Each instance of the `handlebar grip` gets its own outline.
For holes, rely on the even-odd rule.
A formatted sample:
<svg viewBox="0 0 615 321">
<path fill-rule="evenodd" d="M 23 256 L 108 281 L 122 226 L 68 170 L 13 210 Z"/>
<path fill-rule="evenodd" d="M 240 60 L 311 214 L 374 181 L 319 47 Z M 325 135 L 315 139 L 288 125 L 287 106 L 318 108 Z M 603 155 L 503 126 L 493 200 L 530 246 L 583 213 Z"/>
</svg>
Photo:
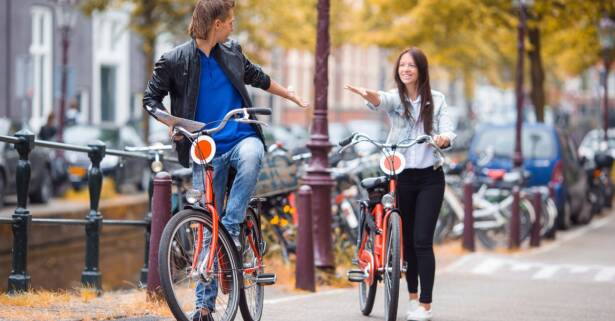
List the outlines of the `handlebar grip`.
<svg viewBox="0 0 615 321">
<path fill-rule="evenodd" d="M 255 107 L 251 108 L 247 108 L 248 113 L 263 115 L 271 115 L 272 111 L 272 109 L 267 107 Z"/>
<path fill-rule="evenodd" d="M 418 144 L 422 144 L 428 141 L 429 140 L 429 136 L 422 136 L 416 140 L 417 145 Z"/>
<path fill-rule="evenodd" d="M 343 147 L 347 145 L 351 142 L 355 135 L 355 132 L 348 137 L 342 140 L 338 143 L 339 145 L 339 146 Z"/>
</svg>

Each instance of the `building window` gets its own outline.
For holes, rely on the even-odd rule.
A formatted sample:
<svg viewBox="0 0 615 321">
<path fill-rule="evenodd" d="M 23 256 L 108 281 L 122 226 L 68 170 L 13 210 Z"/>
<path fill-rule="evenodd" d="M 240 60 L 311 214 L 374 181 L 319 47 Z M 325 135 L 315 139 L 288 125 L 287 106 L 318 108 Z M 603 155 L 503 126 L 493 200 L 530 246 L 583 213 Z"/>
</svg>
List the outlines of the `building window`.
<svg viewBox="0 0 615 321">
<path fill-rule="evenodd" d="M 41 125 L 46 116 L 51 112 L 53 99 L 52 86 L 52 53 L 53 43 L 52 34 L 53 30 L 52 19 L 52 11 L 48 8 L 34 5 L 31 9 L 31 19 L 32 41 L 30 47 L 30 53 L 32 57 L 33 83 L 31 118 L 34 126 Z"/>
<path fill-rule="evenodd" d="M 116 78 L 116 67 L 111 65 L 102 65 L 100 70 L 101 80 L 101 122 L 115 122 L 116 98 L 116 90 L 115 86 L 117 82 Z"/>
</svg>

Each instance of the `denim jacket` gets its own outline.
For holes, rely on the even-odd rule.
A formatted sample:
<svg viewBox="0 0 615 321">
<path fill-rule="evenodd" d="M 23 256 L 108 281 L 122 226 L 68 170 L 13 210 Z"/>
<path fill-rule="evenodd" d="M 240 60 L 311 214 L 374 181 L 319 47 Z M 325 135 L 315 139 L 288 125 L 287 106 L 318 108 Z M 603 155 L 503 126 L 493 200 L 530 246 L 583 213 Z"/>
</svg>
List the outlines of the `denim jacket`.
<svg viewBox="0 0 615 321">
<path fill-rule="evenodd" d="M 377 107 L 370 103 L 366 103 L 368 107 L 373 110 L 380 110 L 386 112 L 389 118 L 391 126 L 387 139 L 387 143 L 396 143 L 409 138 L 414 138 L 411 131 L 416 124 L 416 115 L 409 120 L 404 117 L 404 107 L 401 102 L 397 89 L 393 89 L 388 91 L 379 91 L 380 103 Z M 433 123 L 431 135 L 440 135 L 445 136 L 449 139 L 450 145 L 445 149 L 449 149 L 453 144 L 456 136 L 453 131 L 453 125 L 448 115 L 445 97 L 442 93 L 432 90 L 432 94 L 433 102 L 435 106 L 433 116 Z M 438 154 L 434 152 L 434 157 L 439 158 Z"/>
</svg>

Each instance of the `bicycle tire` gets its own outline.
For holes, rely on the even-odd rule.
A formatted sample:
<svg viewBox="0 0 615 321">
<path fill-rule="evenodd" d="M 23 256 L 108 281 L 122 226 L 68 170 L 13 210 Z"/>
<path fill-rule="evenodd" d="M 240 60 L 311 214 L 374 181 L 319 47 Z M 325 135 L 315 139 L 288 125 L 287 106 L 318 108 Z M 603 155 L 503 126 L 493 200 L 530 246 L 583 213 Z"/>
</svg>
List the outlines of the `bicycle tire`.
<svg viewBox="0 0 615 321">
<path fill-rule="evenodd" d="M 186 238 L 186 234 L 200 224 L 210 233 L 212 229 L 212 219 L 210 213 L 189 209 L 180 211 L 172 217 L 163 230 L 159 248 L 159 256 L 158 265 L 160 276 L 162 292 L 167 304 L 177 321 L 189 321 L 189 312 L 195 312 L 195 297 L 194 288 L 199 281 L 194 281 L 191 275 L 191 269 L 194 251 L 194 241 L 189 251 L 177 244 L 187 241 L 179 238 Z M 220 282 L 221 289 L 217 291 L 216 302 L 220 296 L 229 296 L 225 308 L 216 307 L 212 316 L 215 321 L 229 321 L 234 320 L 239 304 L 239 283 L 240 277 L 238 269 L 237 255 L 234 243 L 221 224 L 218 235 L 219 239 L 218 245 L 219 249 L 217 260 L 220 267 L 214 273 L 215 282 Z M 189 281 L 184 290 L 174 284 L 185 280 Z M 180 251 L 184 253 L 183 257 L 174 255 Z M 193 231 L 191 235 L 193 241 L 195 236 Z M 177 267 L 178 263 L 183 263 L 183 266 Z M 177 276 L 174 272 L 174 268 L 178 270 Z M 175 277 L 184 277 L 176 281 Z M 183 274 L 188 274 L 185 278 Z M 188 300 L 192 298 L 192 303 Z"/>
<path fill-rule="evenodd" d="M 492 250 L 499 247 L 507 247 L 510 237 L 510 225 L 511 209 L 509 208 L 505 215 L 507 219 L 506 223 L 499 228 L 487 229 L 476 229 L 476 234 L 478 239 L 485 248 Z M 522 199 L 519 206 L 520 206 L 519 212 L 520 216 L 520 243 L 522 243 L 529 238 L 534 220 L 535 220 L 535 213 L 533 209 L 533 206 L 530 201 L 526 199 Z"/>
<path fill-rule="evenodd" d="M 242 275 L 243 285 L 240 290 L 240 297 L 239 306 L 242 317 L 244 321 L 258 321 L 261 319 L 264 305 L 264 286 L 256 283 L 255 280 L 256 275 L 263 272 L 263 268 L 262 264 L 252 273 L 247 276 L 245 272 L 246 264 L 258 264 L 257 258 L 263 256 L 262 249 L 262 236 L 256 214 L 252 208 L 248 208 L 245 222 L 246 226 L 251 226 L 251 228 L 245 228 L 244 231 L 245 234 L 243 238 L 244 242 L 243 249 L 240 258 L 243 265 L 242 271 L 244 271 Z M 248 242 L 249 234 L 253 239 L 254 245 L 259 254 L 256 254 Z M 250 292 L 245 291 L 249 286 Z M 250 260 L 253 262 L 246 262 Z"/>
<path fill-rule="evenodd" d="M 374 279 L 370 286 L 367 279 L 360 283 L 359 290 L 359 297 L 360 309 L 363 315 L 368 316 L 371 314 L 374 305 L 377 289 L 377 278 Z M 375 257 L 374 249 L 374 245 L 375 239 L 373 231 L 368 231 L 368 229 L 364 228 L 362 233 L 368 233 L 368 235 L 365 247 L 365 251 L 370 251 L 373 257 Z M 375 267 L 371 267 L 372 269 Z"/>
<path fill-rule="evenodd" d="M 388 227 L 385 251 L 386 251 L 384 272 L 385 294 L 384 292 L 385 306 L 385 321 L 391 321 L 396 320 L 398 304 L 401 267 L 400 265 L 401 255 L 401 220 L 399 214 L 393 210 L 389 216 Z"/>
</svg>

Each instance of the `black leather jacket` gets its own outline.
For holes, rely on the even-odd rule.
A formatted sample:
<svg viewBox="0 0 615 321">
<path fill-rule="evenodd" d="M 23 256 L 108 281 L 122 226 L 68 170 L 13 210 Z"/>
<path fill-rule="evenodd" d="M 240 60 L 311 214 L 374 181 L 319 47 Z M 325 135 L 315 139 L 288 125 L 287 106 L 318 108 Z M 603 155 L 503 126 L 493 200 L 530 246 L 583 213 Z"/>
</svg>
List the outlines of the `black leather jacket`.
<svg viewBox="0 0 615 321">
<path fill-rule="evenodd" d="M 171 98 L 171 114 L 175 116 L 195 120 L 197 99 L 199 93 L 200 67 L 200 61 L 195 40 L 191 40 L 162 55 L 160 59 L 155 63 L 153 74 L 144 93 L 143 104 L 151 107 L 165 109 L 162 103 L 163 98 L 169 93 Z M 258 65 L 252 64 L 243 54 L 240 46 L 235 40 L 229 40 L 222 44 L 218 44 L 212 49 L 211 53 L 241 96 L 243 103 L 243 107 L 251 107 L 252 103 L 245 86 L 247 84 L 266 90 L 270 87 L 270 78 Z M 179 161 L 185 167 L 189 167 L 189 155 L 190 145 L 185 138 L 176 144 Z M 259 125 L 253 125 L 259 136 L 264 145 L 262 129 Z"/>
</svg>

